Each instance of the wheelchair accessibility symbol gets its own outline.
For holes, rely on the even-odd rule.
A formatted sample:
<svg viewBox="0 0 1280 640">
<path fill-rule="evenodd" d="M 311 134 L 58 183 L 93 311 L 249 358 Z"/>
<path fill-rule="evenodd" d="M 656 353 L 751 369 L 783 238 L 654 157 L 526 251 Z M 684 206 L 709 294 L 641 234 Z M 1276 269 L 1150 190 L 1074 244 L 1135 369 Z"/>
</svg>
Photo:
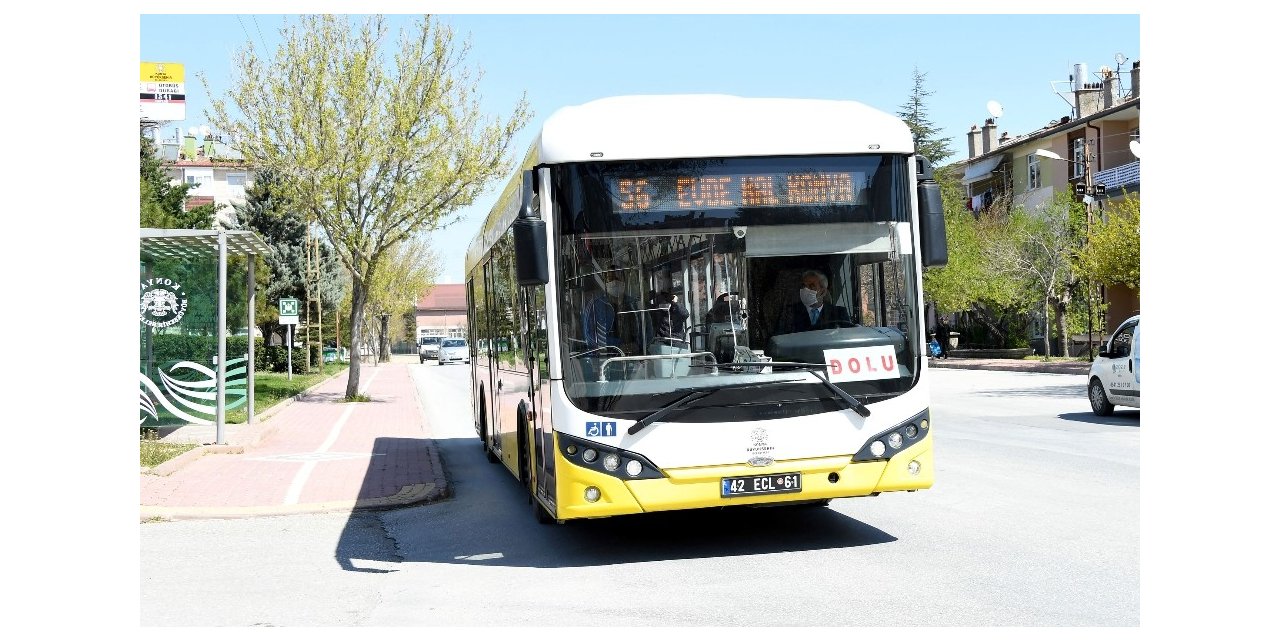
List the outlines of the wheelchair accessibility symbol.
<svg viewBox="0 0 1280 640">
<path fill-rule="evenodd" d="M 616 436 L 616 422 L 586 422 L 586 436 L 591 437 L 611 437 Z"/>
</svg>

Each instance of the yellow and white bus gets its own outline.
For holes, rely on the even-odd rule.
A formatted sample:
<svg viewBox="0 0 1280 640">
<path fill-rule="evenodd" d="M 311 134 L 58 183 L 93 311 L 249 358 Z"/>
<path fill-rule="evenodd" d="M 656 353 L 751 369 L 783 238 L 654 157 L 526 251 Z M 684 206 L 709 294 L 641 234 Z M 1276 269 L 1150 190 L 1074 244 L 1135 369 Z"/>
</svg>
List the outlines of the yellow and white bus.
<svg viewBox="0 0 1280 640">
<path fill-rule="evenodd" d="M 851 101 L 747 98 L 717 95 L 615 97 L 561 109 L 549 117 L 467 251 L 466 270 L 475 427 L 489 461 L 502 464 L 528 489 L 539 522 L 733 505 L 826 504 L 836 498 L 929 488 L 934 480 L 922 287 L 923 268 L 947 263 L 941 195 L 928 160 L 915 154 L 911 132 L 899 118 Z"/>
</svg>

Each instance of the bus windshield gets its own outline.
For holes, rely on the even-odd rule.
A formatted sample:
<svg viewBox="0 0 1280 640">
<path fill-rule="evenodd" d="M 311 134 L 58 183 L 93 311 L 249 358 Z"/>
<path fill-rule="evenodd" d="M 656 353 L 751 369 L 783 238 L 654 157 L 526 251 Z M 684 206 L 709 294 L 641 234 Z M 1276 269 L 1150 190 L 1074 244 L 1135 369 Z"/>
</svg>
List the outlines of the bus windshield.
<svg viewBox="0 0 1280 640">
<path fill-rule="evenodd" d="M 825 365 L 825 376 L 842 391 L 868 406 L 909 390 L 918 379 L 919 316 L 907 158 L 897 154 L 576 164 L 552 168 L 557 204 L 560 342 L 564 386 L 571 401 L 581 409 L 608 416 L 639 419 L 700 388 L 732 387 L 697 404 L 716 407 L 691 408 L 662 418 L 672 423 L 794 416 L 846 408 L 848 404 L 803 366 L 771 366 L 780 362 Z"/>
</svg>

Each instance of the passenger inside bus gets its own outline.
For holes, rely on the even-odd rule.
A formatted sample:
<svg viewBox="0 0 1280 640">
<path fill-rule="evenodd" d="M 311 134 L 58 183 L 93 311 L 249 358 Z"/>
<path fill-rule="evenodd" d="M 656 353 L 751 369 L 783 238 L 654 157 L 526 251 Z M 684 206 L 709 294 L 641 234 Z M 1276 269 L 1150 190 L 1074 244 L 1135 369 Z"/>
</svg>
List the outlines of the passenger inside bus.
<svg viewBox="0 0 1280 640">
<path fill-rule="evenodd" d="M 594 277 L 586 279 L 585 299 L 582 315 L 582 325 L 587 351 L 609 346 L 618 347 L 626 356 L 638 353 L 637 306 L 627 294 L 620 269 L 611 269 L 605 276 L 605 283 L 603 292 Z"/>
</svg>

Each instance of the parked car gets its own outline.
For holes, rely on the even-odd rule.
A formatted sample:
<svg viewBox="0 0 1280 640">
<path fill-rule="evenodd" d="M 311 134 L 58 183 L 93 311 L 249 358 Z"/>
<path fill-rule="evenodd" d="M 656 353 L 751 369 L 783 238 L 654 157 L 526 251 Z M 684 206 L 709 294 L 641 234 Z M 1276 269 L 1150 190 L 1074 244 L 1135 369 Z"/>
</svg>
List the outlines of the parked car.
<svg viewBox="0 0 1280 640">
<path fill-rule="evenodd" d="M 1140 315 L 1136 315 L 1122 322 L 1104 346 L 1091 366 L 1089 376 L 1088 395 L 1093 412 L 1100 416 L 1110 415 L 1116 405 L 1140 408 Z"/>
<path fill-rule="evenodd" d="M 442 365 L 447 362 L 463 362 L 469 364 L 470 362 L 469 348 L 466 340 L 462 338 L 445 338 L 440 345 L 438 360 L 438 365 Z"/>
<path fill-rule="evenodd" d="M 427 336 L 419 339 L 419 348 L 420 364 L 429 358 L 434 359 L 438 358 L 440 346 L 442 338 L 438 336 Z"/>
</svg>

